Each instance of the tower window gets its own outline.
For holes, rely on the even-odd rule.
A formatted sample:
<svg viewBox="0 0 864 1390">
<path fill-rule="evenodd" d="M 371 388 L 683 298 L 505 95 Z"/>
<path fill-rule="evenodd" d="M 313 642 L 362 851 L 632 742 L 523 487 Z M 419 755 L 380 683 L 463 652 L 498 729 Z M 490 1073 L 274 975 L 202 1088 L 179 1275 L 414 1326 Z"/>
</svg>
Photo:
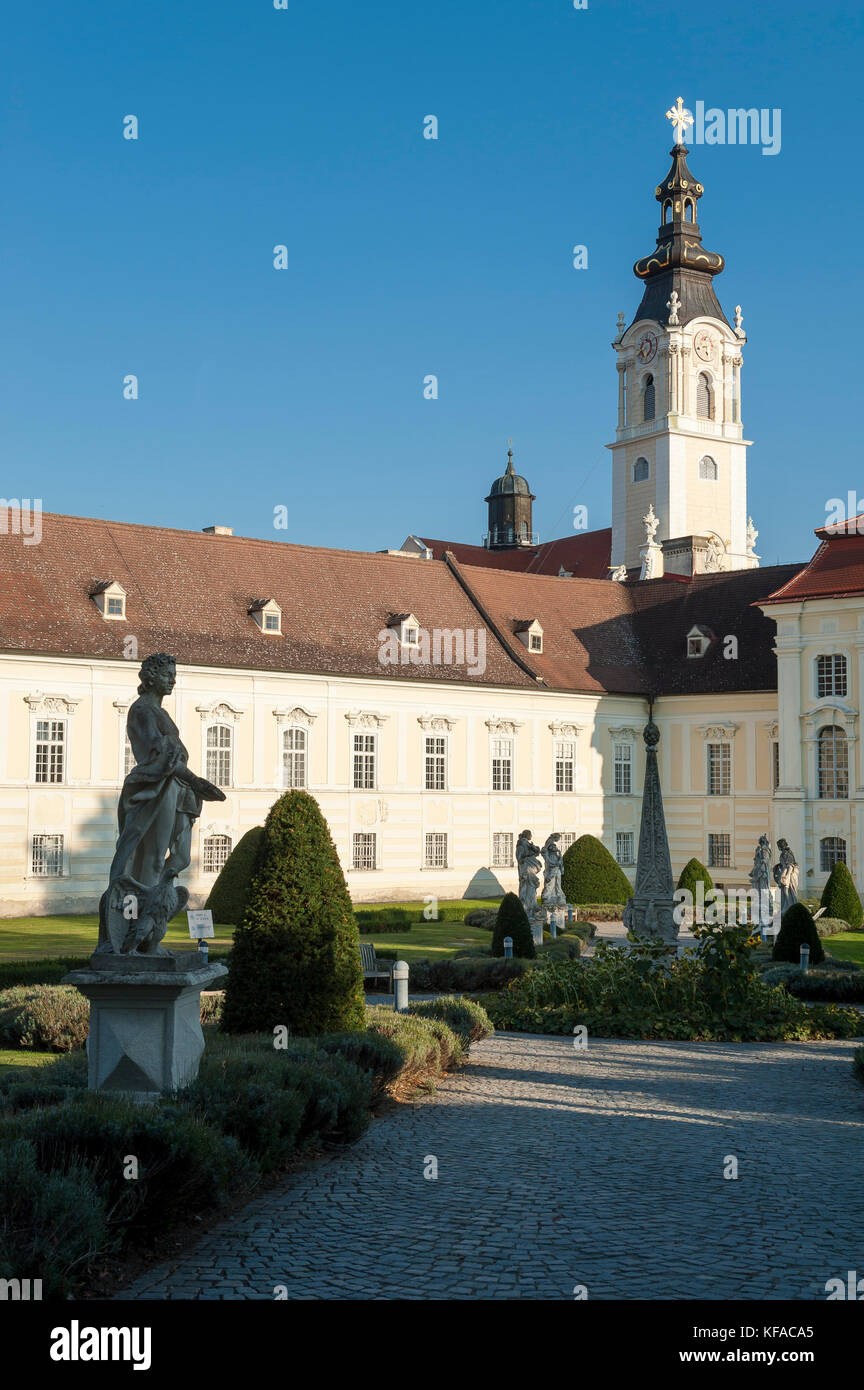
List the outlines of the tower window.
<svg viewBox="0 0 864 1390">
<path fill-rule="evenodd" d="M 700 480 L 705 480 L 716 481 L 718 477 L 718 467 L 716 462 L 711 456 L 704 456 L 699 463 L 699 476 Z"/>
<path fill-rule="evenodd" d="M 688 198 L 685 202 L 685 220 L 692 223 L 694 219 L 693 212 L 693 202 Z"/>
<path fill-rule="evenodd" d="M 644 457 L 639 457 L 635 462 L 633 468 L 633 479 L 634 483 L 648 480 L 650 474 L 649 461 Z"/>
<path fill-rule="evenodd" d="M 669 218 L 671 211 L 671 200 L 666 200 L 663 205 L 662 214 L 662 222 L 665 226 Z"/>
<path fill-rule="evenodd" d="M 647 422 L 655 418 L 655 388 L 653 375 L 649 375 L 645 381 L 643 396 L 643 420 Z"/>
<path fill-rule="evenodd" d="M 700 373 L 697 382 L 697 417 L 703 419 L 714 420 L 714 395 L 710 379 L 706 373 Z"/>
</svg>

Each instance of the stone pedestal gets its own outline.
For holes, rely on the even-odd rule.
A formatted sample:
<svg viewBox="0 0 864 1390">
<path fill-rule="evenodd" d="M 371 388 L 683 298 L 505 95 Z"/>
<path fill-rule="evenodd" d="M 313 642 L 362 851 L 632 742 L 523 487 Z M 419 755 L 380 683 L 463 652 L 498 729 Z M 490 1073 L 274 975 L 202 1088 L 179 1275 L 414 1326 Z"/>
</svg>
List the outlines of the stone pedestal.
<svg viewBox="0 0 864 1390">
<path fill-rule="evenodd" d="M 224 964 L 202 964 L 196 951 L 175 955 L 157 956 L 93 954 L 89 968 L 68 973 L 61 982 L 75 986 L 90 1000 L 90 1028 L 88 1043 L 89 1088 L 146 1102 L 195 1079 L 205 1044 L 200 1022 L 200 993 L 228 973 Z"/>
</svg>

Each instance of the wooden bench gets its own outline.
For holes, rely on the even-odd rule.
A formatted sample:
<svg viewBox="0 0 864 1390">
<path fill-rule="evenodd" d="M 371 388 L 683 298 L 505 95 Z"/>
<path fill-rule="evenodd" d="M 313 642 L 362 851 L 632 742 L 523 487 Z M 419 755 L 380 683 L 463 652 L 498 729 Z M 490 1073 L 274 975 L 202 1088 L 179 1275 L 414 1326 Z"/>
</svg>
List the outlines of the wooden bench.
<svg viewBox="0 0 864 1390">
<path fill-rule="evenodd" d="M 374 945 L 370 943 L 359 943 L 360 954 L 363 973 L 364 986 L 367 980 L 386 980 L 387 986 L 386 993 L 393 993 L 393 971 L 395 962 L 390 960 L 380 960 L 376 957 Z"/>
</svg>

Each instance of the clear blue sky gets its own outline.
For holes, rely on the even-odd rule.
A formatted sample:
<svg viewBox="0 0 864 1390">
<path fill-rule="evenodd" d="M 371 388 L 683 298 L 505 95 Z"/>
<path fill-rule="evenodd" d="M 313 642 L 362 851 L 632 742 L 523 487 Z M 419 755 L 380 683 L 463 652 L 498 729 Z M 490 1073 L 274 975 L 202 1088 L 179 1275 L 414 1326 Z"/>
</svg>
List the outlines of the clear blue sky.
<svg viewBox="0 0 864 1390">
<path fill-rule="evenodd" d="M 689 164 L 707 189 L 700 208 L 704 243 L 728 260 L 716 289 L 728 313 L 740 302 L 747 334 L 742 411 L 750 449 L 749 498 L 764 563 L 808 557 L 829 496 L 864 491 L 860 429 L 861 12 L 857 5 L 728 1 L 721 8 L 592 0 L 579 12 L 569 0 L 388 0 L 375 4 L 294 0 L 281 12 L 268 0 L 153 0 L 133 6 L 90 0 L 85 5 L 14 5 L 4 17 L 1 111 L 0 496 L 42 496 L 44 509 L 197 529 L 217 521 L 245 534 L 357 549 L 399 544 L 409 531 L 477 542 L 486 526 L 483 498 L 513 436 L 517 462 L 538 496 L 534 521 L 543 539 L 568 532 L 574 503 L 587 504 L 591 528 L 610 524 L 610 453 L 616 415 L 615 316 L 639 303 L 632 262 L 653 247 L 658 218 L 652 190 L 669 165 L 666 109 L 680 92 L 688 106 L 782 108 L 782 152 L 766 158 L 758 147 L 696 146 Z M 125 374 L 140 377 L 140 400 L 122 400 Z M 589 269 L 572 269 L 571 246 L 588 245 Z M 289 530 L 273 531 L 273 507 L 289 506 Z M 122 118 L 139 117 L 139 141 L 122 139 Z M 438 142 L 421 138 L 425 115 L 439 117 Z M 288 245 L 289 270 L 272 269 L 275 244 Z M 425 374 L 439 376 L 439 400 L 423 400 Z"/>
</svg>

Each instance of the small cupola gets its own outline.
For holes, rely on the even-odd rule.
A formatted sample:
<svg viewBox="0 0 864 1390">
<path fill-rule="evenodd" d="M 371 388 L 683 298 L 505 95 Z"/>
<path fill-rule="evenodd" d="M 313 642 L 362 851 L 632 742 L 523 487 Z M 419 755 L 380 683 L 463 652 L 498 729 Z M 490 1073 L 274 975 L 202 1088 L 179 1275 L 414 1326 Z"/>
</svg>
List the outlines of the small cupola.
<svg viewBox="0 0 864 1390">
<path fill-rule="evenodd" d="M 105 620 L 126 620 L 126 590 L 116 581 L 103 581 L 91 591 L 90 596 Z"/>
<path fill-rule="evenodd" d="M 262 632 L 271 635 L 281 635 L 282 631 L 281 626 L 282 611 L 280 605 L 272 598 L 255 600 L 248 609 L 249 615 L 253 617 Z"/>
<path fill-rule="evenodd" d="M 538 538 L 532 532 L 532 504 L 535 499 L 525 478 L 515 472 L 512 447 L 508 447 L 508 462 L 504 474 L 494 480 L 486 500 L 488 507 L 488 531 L 483 544 L 491 550 L 536 546 Z"/>
<path fill-rule="evenodd" d="M 517 622 L 514 627 L 515 634 L 530 652 L 540 655 L 543 651 L 543 628 L 536 618 Z"/>
</svg>

